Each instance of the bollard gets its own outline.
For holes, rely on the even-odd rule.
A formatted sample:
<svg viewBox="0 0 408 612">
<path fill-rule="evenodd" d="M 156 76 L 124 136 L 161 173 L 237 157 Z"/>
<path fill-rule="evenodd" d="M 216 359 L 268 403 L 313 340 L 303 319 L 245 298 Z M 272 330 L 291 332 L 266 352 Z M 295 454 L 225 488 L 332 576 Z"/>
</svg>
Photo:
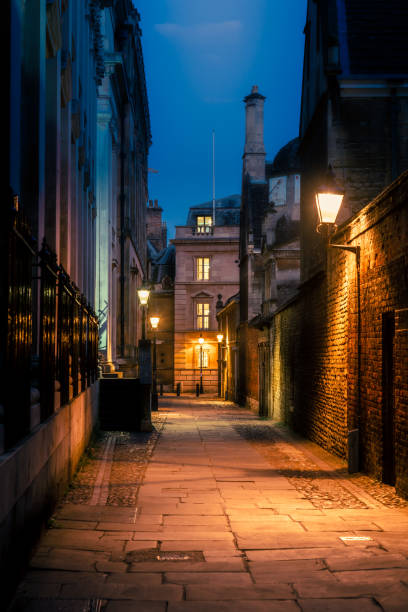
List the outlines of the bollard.
<svg viewBox="0 0 408 612">
<path fill-rule="evenodd" d="M 200 387 L 198 383 L 196 385 L 196 396 L 198 397 L 200 394 Z"/>
<path fill-rule="evenodd" d="M 160 396 L 163 396 L 163 385 L 161 382 L 160 387 Z"/>
<path fill-rule="evenodd" d="M 179 383 L 181 382 L 177 383 L 176 390 L 177 396 L 180 396 L 181 392 L 181 383 Z"/>
</svg>

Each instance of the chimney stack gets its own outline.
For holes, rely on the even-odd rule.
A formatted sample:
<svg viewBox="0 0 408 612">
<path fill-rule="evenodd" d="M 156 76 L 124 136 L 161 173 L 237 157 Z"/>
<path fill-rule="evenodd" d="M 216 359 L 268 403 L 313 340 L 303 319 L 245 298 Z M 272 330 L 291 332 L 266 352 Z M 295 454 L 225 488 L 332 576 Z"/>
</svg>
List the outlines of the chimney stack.
<svg viewBox="0 0 408 612">
<path fill-rule="evenodd" d="M 258 86 L 254 85 L 250 94 L 243 99 L 246 105 L 246 134 L 243 161 L 243 173 L 248 175 L 252 180 L 265 181 L 265 162 L 264 133 L 264 106 L 265 96 L 259 93 Z"/>
</svg>

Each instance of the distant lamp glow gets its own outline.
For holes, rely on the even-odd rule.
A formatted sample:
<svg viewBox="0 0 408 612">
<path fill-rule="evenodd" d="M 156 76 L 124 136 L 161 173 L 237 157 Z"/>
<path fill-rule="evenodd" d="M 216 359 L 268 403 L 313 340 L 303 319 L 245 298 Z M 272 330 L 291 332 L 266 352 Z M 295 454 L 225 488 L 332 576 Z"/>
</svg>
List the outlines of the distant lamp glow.
<svg viewBox="0 0 408 612">
<path fill-rule="evenodd" d="M 331 166 L 329 166 L 325 180 L 325 184 L 319 187 L 316 193 L 316 203 L 319 219 L 318 231 L 320 231 L 322 226 L 327 225 L 335 226 L 335 222 L 344 197 L 344 191 L 338 188 L 335 182 L 335 178 Z"/>
<path fill-rule="evenodd" d="M 217 340 L 220 344 L 222 341 L 224 336 L 222 335 L 224 334 L 217 334 Z"/>
<path fill-rule="evenodd" d="M 203 345 L 205 341 L 203 337 L 201 335 L 198 340 L 199 344 L 202 345 Z"/>
<path fill-rule="evenodd" d="M 151 292 L 147 289 L 142 287 L 138 291 L 138 295 L 140 303 L 141 306 L 145 306 L 147 305 L 150 293 Z"/>
<path fill-rule="evenodd" d="M 160 321 L 160 317 L 156 316 L 151 316 L 150 319 L 150 323 L 153 330 L 157 330 Z"/>
</svg>

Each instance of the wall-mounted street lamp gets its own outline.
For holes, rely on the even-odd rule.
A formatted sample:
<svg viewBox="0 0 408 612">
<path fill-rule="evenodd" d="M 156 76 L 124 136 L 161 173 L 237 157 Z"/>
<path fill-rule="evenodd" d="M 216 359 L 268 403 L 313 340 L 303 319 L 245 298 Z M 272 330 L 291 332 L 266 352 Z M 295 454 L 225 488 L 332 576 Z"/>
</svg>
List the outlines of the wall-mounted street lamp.
<svg viewBox="0 0 408 612">
<path fill-rule="evenodd" d="M 221 391 L 222 387 L 221 374 L 222 371 L 221 366 L 221 344 L 223 340 L 224 337 L 222 333 L 217 334 L 218 350 L 218 397 L 221 397 Z"/>
<path fill-rule="evenodd" d="M 157 331 L 160 320 L 160 316 L 151 316 L 150 321 L 151 327 L 153 331 L 154 340 L 153 363 L 153 380 L 152 403 L 152 410 L 158 410 L 158 404 L 157 381 L 157 346 L 156 339 Z"/>
<path fill-rule="evenodd" d="M 146 309 L 148 302 L 150 294 L 150 290 L 146 286 L 142 285 L 142 286 L 138 291 L 138 295 L 140 304 L 142 308 L 142 339 L 145 340 L 146 338 Z"/>
<path fill-rule="evenodd" d="M 359 471 L 360 457 L 360 447 L 359 436 L 361 408 L 361 307 L 360 284 L 360 246 L 354 246 L 331 243 L 330 236 L 336 231 L 337 227 L 335 222 L 344 197 L 345 192 L 336 185 L 335 178 L 331 167 L 329 165 L 325 180 L 325 184 L 320 186 L 317 190 L 315 196 L 319 220 L 317 231 L 326 235 L 328 239 L 328 247 L 340 249 L 353 253 L 356 257 L 357 312 L 357 398 L 356 423 L 357 427 L 348 432 L 348 472 L 353 473 Z"/>
<path fill-rule="evenodd" d="M 200 347 L 200 358 L 199 356 L 200 363 L 200 384 L 199 391 L 201 395 L 203 392 L 203 345 L 205 341 L 201 334 L 198 340 Z"/>
</svg>

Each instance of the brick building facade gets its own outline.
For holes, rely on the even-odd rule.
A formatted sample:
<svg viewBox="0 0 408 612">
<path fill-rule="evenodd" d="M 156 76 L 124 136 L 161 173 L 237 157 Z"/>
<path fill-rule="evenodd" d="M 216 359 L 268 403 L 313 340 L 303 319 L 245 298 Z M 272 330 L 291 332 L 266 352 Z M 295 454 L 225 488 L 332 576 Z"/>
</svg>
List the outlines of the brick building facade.
<svg viewBox="0 0 408 612">
<path fill-rule="evenodd" d="M 238 291 L 239 269 L 237 264 L 239 235 L 240 195 L 235 195 L 215 200 L 215 225 L 212 203 L 209 202 L 190 208 L 186 225 L 176 227 L 176 238 L 171 241 L 175 248 L 176 258 L 176 273 L 174 291 L 174 384 L 180 383 L 182 392 L 194 392 L 202 377 L 204 392 L 218 393 L 218 343 L 216 338 L 218 327 L 216 316 L 217 308 Z M 200 335 L 205 339 L 201 349 L 198 340 Z"/>
<path fill-rule="evenodd" d="M 326 248 L 327 265 L 325 270 L 305 284 L 297 297 L 275 314 L 272 326 L 273 350 L 273 416 L 283 420 L 335 454 L 347 458 L 347 432 L 358 428 L 360 443 L 360 467 L 390 484 L 395 484 L 400 493 L 408 496 L 408 419 L 408 274 L 408 171 L 345 224 L 331 238 L 332 243 L 360 247 L 359 276 L 355 254 L 335 248 Z"/>
<path fill-rule="evenodd" d="M 370 19 L 366 16 L 367 5 L 359 0 L 329 0 L 326 4 L 312 1 L 308 2 L 300 127 L 302 179 L 300 212 L 301 240 L 301 283 L 298 295 L 276 312 L 271 321 L 272 362 L 271 367 L 273 414 L 334 453 L 345 458 L 358 437 L 358 467 L 395 486 L 399 492 L 407 495 L 407 356 L 406 310 L 408 306 L 407 283 L 407 173 L 399 174 L 408 168 L 408 74 L 406 31 L 408 24 L 408 8 L 399 1 L 370 5 Z M 318 219 L 314 196 L 330 164 L 333 168 L 338 185 L 344 188 L 346 194 L 338 218 L 339 230 L 329 238 L 331 243 L 360 248 L 359 255 L 329 245 L 326 237 L 316 231 Z"/>
</svg>

